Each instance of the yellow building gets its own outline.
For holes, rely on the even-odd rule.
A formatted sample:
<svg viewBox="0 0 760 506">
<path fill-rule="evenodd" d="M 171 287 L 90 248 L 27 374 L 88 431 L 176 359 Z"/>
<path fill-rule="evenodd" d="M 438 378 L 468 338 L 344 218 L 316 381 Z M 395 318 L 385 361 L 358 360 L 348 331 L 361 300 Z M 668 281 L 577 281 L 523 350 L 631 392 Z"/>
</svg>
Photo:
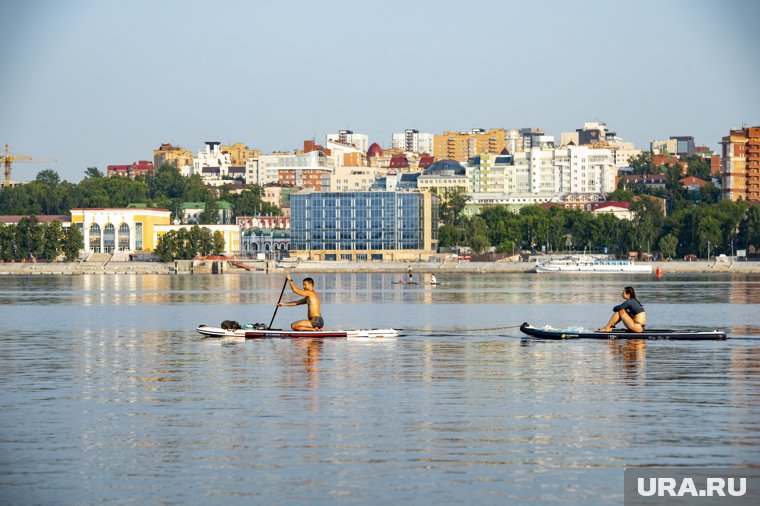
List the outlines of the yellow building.
<svg viewBox="0 0 760 506">
<path fill-rule="evenodd" d="M 80 208 L 71 210 L 71 220 L 72 226 L 77 226 L 84 237 L 84 251 L 98 253 L 114 253 L 118 252 L 133 253 L 149 253 L 153 251 L 156 245 L 155 226 L 169 225 L 171 213 L 168 209 L 137 208 Z"/>
<path fill-rule="evenodd" d="M 236 143 L 231 145 L 220 145 L 220 151 L 229 153 L 230 157 L 231 165 L 236 166 L 244 166 L 249 158 L 258 158 L 260 155 L 260 150 L 249 149 L 248 146 L 242 143 Z"/>
<path fill-rule="evenodd" d="M 437 160 L 448 159 L 465 162 L 470 158 L 485 153 L 493 153 L 497 154 L 507 147 L 506 141 L 507 131 L 504 129 L 492 129 L 487 131 L 480 129 L 476 129 L 470 132 L 445 132 L 441 135 L 436 135 L 434 139 L 434 147 L 435 157 Z"/>
<path fill-rule="evenodd" d="M 193 153 L 187 149 L 166 143 L 163 143 L 158 149 L 154 150 L 154 166 L 157 170 L 162 164 L 168 164 L 173 166 L 179 170 L 184 166 L 193 166 Z"/>
<path fill-rule="evenodd" d="M 241 237 L 240 226 L 236 225 L 214 225 L 209 224 L 205 225 L 197 225 L 198 227 L 209 229 L 212 235 L 218 231 L 222 233 L 224 240 L 224 249 L 221 254 L 233 256 L 239 253 Z M 181 229 L 185 229 L 189 231 L 194 225 L 189 224 L 179 225 L 166 224 L 155 226 L 153 240 L 156 245 L 160 237 L 170 231 L 175 231 Z"/>
</svg>

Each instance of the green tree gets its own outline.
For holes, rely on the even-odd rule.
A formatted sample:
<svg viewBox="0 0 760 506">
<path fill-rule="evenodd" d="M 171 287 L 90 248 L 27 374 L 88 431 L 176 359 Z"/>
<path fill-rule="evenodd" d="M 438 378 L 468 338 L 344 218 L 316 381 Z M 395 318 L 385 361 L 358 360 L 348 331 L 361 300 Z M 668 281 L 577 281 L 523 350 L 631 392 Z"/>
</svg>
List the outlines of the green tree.
<svg viewBox="0 0 760 506">
<path fill-rule="evenodd" d="M 212 195 L 208 195 L 205 202 L 204 210 L 200 213 L 199 218 L 199 224 L 219 224 L 219 207 L 217 202 Z"/>
<path fill-rule="evenodd" d="M 463 213 L 467 202 L 470 198 L 463 189 L 457 189 L 449 192 L 441 198 L 439 205 L 439 216 L 441 223 L 457 226 L 462 225 Z"/>
<path fill-rule="evenodd" d="M 224 252 L 225 243 L 223 235 L 220 231 L 216 231 L 213 235 L 213 240 L 212 255 L 219 255 Z"/>
<path fill-rule="evenodd" d="M 660 174 L 659 170 L 652 161 L 652 155 L 648 152 L 643 152 L 638 155 L 630 158 L 628 164 L 633 169 L 633 173 L 639 175 Z"/>
<path fill-rule="evenodd" d="M 697 246 L 700 253 L 706 257 L 711 256 L 717 252 L 720 248 L 722 240 L 722 236 L 720 222 L 715 218 L 711 216 L 707 216 L 699 221 L 696 232 L 697 236 Z"/>
<path fill-rule="evenodd" d="M 104 174 L 96 167 L 88 167 L 85 171 L 85 178 L 104 178 Z"/>
<path fill-rule="evenodd" d="M 475 216 L 465 222 L 464 231 L 465 241 L 472 250 L 477 253 L 481 253 L 489 247 L 490 247 L 490 243 L 488 239 L 488 228 L 486 223 L 480 216 Z"/>
<path fill-rule="evenodd" d="M 687 175 L 693 176 L 709 182 L 711 179 L 710 165 L 701 156 L 694 155 L 687 158 L 688 167 L 687 168 Z"/>
<path fill-rule="evenodd" d="M 78 258 L 79 252 L 83 248 L 84 238 L 78 227 L 73 225 L 64 230 L 64 234 L 62 247 L 62 251 L 68 261 L 74 261 Z"/>
<path fill-rule="evenodd" d="M 48 223 L 42 226 L 43 234 L 43 238 L 39 253 L 41 259 L 49 261 L 53 261 L 61 254 L 64 236 L 63 228 L 59 221 L 53 221 L 52 223 Z"/>
<path fill-rule="evenodd" d="M 45 169 L 38 173 L 35 179 L 36 182 L 41 183 L 47 185 L 52 188 L 57 187 L 60 183 L 60 178 L 57 172 L 53 170 L 49 169 Z"/>
<path fill-rule="evenodd" d="M 660 238 L 659 243 L 659 247 L 660 253 L 663 258 L 675 258 L 677 253 L 678 238 L 671 233 L 669 233 Z"/>
<path fill-rule="evenodd" d="M 170 231 L 160 236 L 153 252 L 155 256 L 161 259 L 162 261 L 167 262 L 178 258 L 177 250 L 176 237 L 175 231 Z"/>
<path fill-rule="evenodd" d="M 42 249 L 44 234 L 43 228 L 35 216 L 28 216 L 19 220 L 15 227 L 15 240 L 17 247 L 17 258 L 22 259 L 35 258 L 39 257 Z"/>
<path fill-rule="evenodd" d="M 15 226 L 8 226 L 0 222 L 0 261 L 7 262 L 17 260 L 15 240 Z"/>
<path fill-rule="evenodd" d="M 720 190 L 710 183 L 709 183 L 700 187 L 699 193 L 700 197 L 699 198 L 700 202 L 706 204 L 710 204 L 717 203 L 720 199 Z"/>
<path fill-rule="evenodd" d="M 460 229 L 451 225 L 444 224 L 438 229 L 438 243 L 440 248 L 454 247 L 462 245 L 463 235 Z"/>
<path fill-rule="evenodd" d="M 741 230 L 742 230 L 741 243 L 742 244 L 747 247 L 753 246 L 756 250 L 760 249 L 760 205 L 753 205 L 748 210 L 745 218 L 742 223 Z"/>
</svg>

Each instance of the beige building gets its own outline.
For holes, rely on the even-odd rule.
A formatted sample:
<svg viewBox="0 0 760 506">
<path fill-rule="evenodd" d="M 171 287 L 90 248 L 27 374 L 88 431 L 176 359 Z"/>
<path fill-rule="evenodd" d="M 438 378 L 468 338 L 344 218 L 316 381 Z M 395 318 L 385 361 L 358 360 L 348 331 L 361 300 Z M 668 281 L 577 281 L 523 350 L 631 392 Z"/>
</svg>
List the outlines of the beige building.
<svg viewBox="0 0 760 506">
<path fill-rule="evenodd" d="M 469 132 L 445 132 L 441 135 L 436 135 L 434 139 L 434 153 L 437 160 L 449 159 L 464 162 L 470 158 L 485 153 L 501 153 L 507 146 L 507 131 L 503 129 L 493 129 L 489 130 L 479 129 L 474 129 Z"/>
<path fill-rule="evenodd" d="M 231 165 L 236 166 L 245 166 L 247 162 L 250 158 L 258 159 L 260 155 L 260 151 L 255 149 L 249 149 L 248 146 L 242 143 L 237 143 L 230 145 L 221 145 L 219 149 L 223 152 L 227 152 L 230 156 Z"/>
<path fill-rule="evenodd" d="M 154 155 L 154 167 L 157 168 L 164 164 L 168 164 L 173 166 L 179 170 L 186 166 L 193 166 L 193 153 L 186 149 L 178 146 L 174 146 L 168 143 L 164 143 L 157 149 L 153 151 Z"/>
<path fill-rule="evenodd" d="M 324 191 L 338 192 L 347 191 L 368 191 L 372 186 L 378 171 L 375 167 L 360 167 L 338 166 L 333 173 L 326 177 L 327 181 L 323 182 L 322 187 Z"/>
</svg>

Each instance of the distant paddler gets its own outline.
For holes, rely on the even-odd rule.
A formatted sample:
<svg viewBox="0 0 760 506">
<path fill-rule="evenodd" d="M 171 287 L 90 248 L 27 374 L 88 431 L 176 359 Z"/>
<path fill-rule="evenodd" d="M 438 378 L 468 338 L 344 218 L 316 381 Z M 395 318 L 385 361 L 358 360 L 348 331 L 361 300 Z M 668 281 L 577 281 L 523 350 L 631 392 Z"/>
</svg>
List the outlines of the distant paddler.
<svg viewBox="0 0 760 506">
<path fill-rule="evenodd" d="M 278 303 L 278 306 L 294 306 L 306 304 L 308 307 L 308 319 L 296 321 L 290 325 L 293 331 L 315 331 L 322 330 L 324 326 L 324 322 L 321 316 L 320 301 L 318 296 L 314 289 L 314 282 L 312 278 L 308 277 L 303 280 L 303 289 L 299 289 L 288 274 L 287 279 L 293 292 L 298 295 L 302 296 L 303 298 L 295 301 Z"/>
<path fill-rule="evenodd" d="M 639 333 L 643 332 L 647 321 L 646 314 L 643 307 L 636 297 L 634 287 L 626 286 L 623 291 L 624 302 L 612 308 L 614 313 L 604 328 L 599 329 L 599 332 L 612 332 L 616 324 L 622 321 L 628 330 L 632 332 Z"/>
</svg>

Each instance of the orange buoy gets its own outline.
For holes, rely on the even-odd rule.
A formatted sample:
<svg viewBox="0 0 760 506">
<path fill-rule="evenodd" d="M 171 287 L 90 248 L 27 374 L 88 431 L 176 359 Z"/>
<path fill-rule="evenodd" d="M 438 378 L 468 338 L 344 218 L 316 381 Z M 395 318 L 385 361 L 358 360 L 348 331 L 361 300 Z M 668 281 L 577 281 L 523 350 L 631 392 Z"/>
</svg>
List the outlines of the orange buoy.
<svg viewBox="0 0 760 506">
<path fill-rule="evenodd" d="M 657 267 L 655 271 L 656 277 L 657 279 L 661 279 L 662 277 L 662 270 L 659 268 L 661 267 Z"/>
</svg>

